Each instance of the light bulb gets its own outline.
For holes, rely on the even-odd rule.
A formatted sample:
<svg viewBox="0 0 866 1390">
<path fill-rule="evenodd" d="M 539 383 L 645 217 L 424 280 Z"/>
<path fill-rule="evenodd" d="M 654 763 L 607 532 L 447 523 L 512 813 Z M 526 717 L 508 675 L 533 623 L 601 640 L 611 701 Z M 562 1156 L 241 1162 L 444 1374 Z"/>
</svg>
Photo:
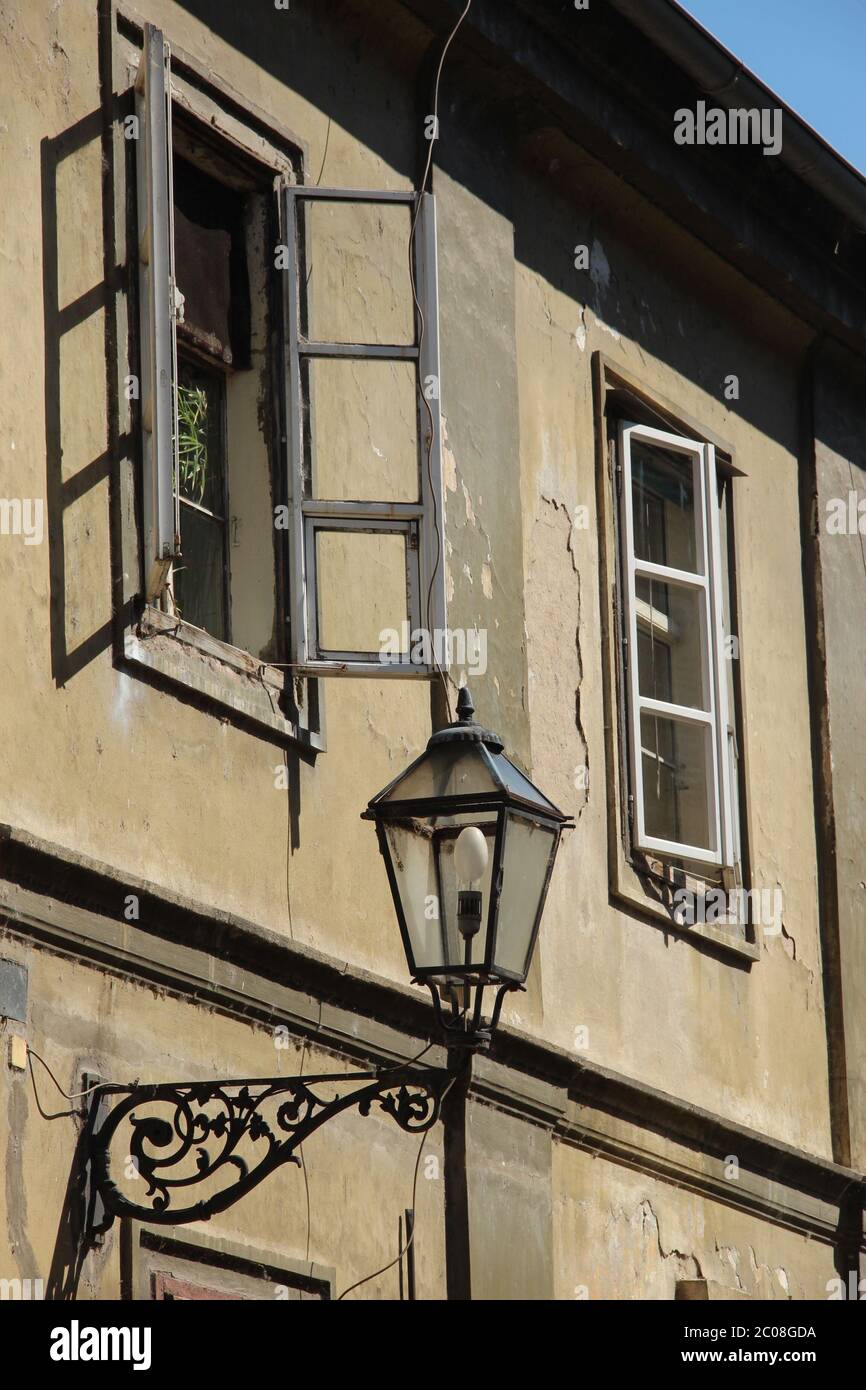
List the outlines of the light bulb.
<svg viewBox="0 0 866 1390">
<path fill-rule="evenodd" d="M 460 881 L 472 883 L 481 879 L 487 867 L 489 854 L 486 838 L 481 830 L 474 826 L 465 826 L 457 838 L 454 853 L 455 870 Z"/>
</svg>

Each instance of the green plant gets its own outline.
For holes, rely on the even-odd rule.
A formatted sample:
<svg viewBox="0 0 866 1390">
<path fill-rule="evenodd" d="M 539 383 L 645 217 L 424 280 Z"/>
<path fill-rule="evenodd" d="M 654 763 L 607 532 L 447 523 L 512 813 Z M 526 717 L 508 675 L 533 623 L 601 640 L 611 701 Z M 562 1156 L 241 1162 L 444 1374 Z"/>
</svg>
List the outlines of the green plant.
<svg viewBox="0 0 866 1390">
<path fill-rule="evenodd" d="M 192 386 L 181 383 L 178 388 L 178 456 L 179 478 L 182 493 L 191 500 L 199 504 L 203 503 L 208 477 L 208 399 L 206 389 L 200 386 Z"/>
</svg>

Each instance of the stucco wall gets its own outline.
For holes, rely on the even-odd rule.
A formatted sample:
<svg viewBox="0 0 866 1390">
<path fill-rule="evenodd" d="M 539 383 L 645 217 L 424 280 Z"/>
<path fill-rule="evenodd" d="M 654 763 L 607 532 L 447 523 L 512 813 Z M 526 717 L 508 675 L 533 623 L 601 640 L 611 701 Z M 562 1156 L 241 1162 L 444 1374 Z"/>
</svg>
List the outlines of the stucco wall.
<svg viewBox="0 0 866 1390">
<path fill-rule="evenodd" d="M 439 216 L 447 561 L 451 625 L 488 631 L 488 671 L 472 682 L 480 719 L 499 730 L 545 791 L 578 819 L 557 866 L 530 989 L 507 1003 L 504 1019 L 532 1034 L 821 1156 L 830 1150 L 797 477 L 798 383 L 808 335 L 797 321 L 560 135 L 543 131 L 522 139 L 475 95 L 459 67 L 451 77 L 434 180 Z M 6 495 L 47 499 L 44 543 L 2 538 L 0 640 L 9 675 L 0 694 L 0 819 L 213 908 L 224 909 L 400 983 L 406 969 L 373 832 L 358 816 L 369 798 L 425 747 L 432 697 L 423 682 L 325 680 L 327 751 L 314 759 L 289 755 L 289 791 L 279 789 L 284 748 L 112 659 L 112 545 L 125 598 L 135 594 L 136 554 L 116 549 L 132 518 L 132 466 L 108 460 L 99 90 L 96 8 L 87 0 L 52 7 L 9 0 L 0 17 L 0 82 L 27 96 L 6 106 L 0 138 L 0 204 L 8 210 L 0 280 L 7 330 L 0 339 L 0 461 Z M 591 356 L 600 350 L 733 444 L 741 651 L 749 777 L 748 824 L 754 884 L 784 892 L 783 931 L 762 938 L 753 965 L 704 950 L 610 899 L 604 730 L 616 714 L 604 705 Z M 292 5 L 258 24 L 208 22 L 205 5 L 149 0 L 145 16 L 238 95 L 298 137 L 313 181 L 327 149 L 323 184 L 410 190 L 416 174 L 416 75 L 430 35 L 397 4 Z M 556 1297 L 581 1283 L 624 1292 L 658 1246 L 651 1286 L 668 1298 L 673 1265 L 772 1292 L 777 1269 L 797 1265 L 797 1297 L 821 1285 L 827 1259 L 788 1235 L 754 1236 L 755 1221 L 705 1210 L 554 1149 Z M 33 1041 L 67 1082 L 81 1058 L 96 1055 L 109 1076 L 265 1072 L 274 1064 L 270 1040 L 252 1029 L 85 968 L 36 956 L 32 959 Z M 345 1135 L 321 1146 L 321 1190 L 341 1194 L 335 1208 L 319 1200 L 311 1257 L 331 1264 L 344 1251 L 346 1281 L 375 1267 L 394 1231 L 366 1220 L 408 1179 L 410 1141 L 388 1134 L 363 1173 L 353 1166 L 358 1119 L 347 1117 Z M 24 1262 L 43 1270 L 55 1237 L 70 1135 L 38 1120 L 26 1077 L 3 1075 L 14 1188 L 9 1210 Z M 827 588 L 838 683 L 830 692 L 841 747 L 842 862 L 851 941 L 862 905 L 862 778 L 856 778 L 857 723 L 844 694 L 857 666 L 844 607 L 861 565 L 854 539 Z M 287 1250 L 304 1243 L 297 1173 L 226 1217 L 225 1233 L 249 1241 L 285 1197 Z M 429 1297 L 441 1290 L 441 1197 L 431 1185 L 426 1201 L 421 1279 Z M 844 486 L 849 453 L 828 442 L 827 488 Z M 95 1263 L 91 1289 L 114 1290 L 107 1254 Z M 623 1238 L 604 1256 L 606 1214 L 614 1211 Z M 126 265 L 116 289 L 123 352 Z M 590 247 L 590 271 L 574 269 L 575 245 Z M 727 374 L 739 375 L 740 400 L 723 399 Z"/>
<path fill-rule="evenodd" d="M 566 1048 L 585 1027 L 589 1057 L 823 1154 L 829 1142 L 820 962 L 797 479 L 797 380 L 804 335 L 792 318 L 625 189 L 619 180 L 576 152 L 567 165 L 558 141 L 539 137 L 530 145 L 519 205 L 525 212 L 516 239 L 523 515 L 526 523 L 526 617 L 533 772 L 554 799 L 577 810 L 577 829 L 567 840 L 552 888 L 541 945 L 544 1032 Z M 734 484 L 740 624 L 740 673 L 745 702 L 750 844 L 754 885 L 783 890 L 782 931 L 763 935 L 761 958 L 748 971 L 608 903 L 604 729 L 616 712 L 605 708 L 602 689 L 598 530 L 590 356 L 595 350 L 632 370 L 650 389 L 730 442 L 742 476 Z M 740 379 L 740 400 L 728 403 L 723 396 L 724 378 L 733 371 Z M 575 270 L 573 246 L 590 247 L 590 271 Z M 517 1003 L 513 1014 L 527 1027 L 539 1026 Z M 534 215 L 542 198 L 547 210 L 543 222 Z"/>
<path fill-rule="evenodd" d="M 720 1287 L 716 1296 L 745 1297 L 758 1300 L 827 1299 L 829 1282 L 836 1279 L 832 1247 L 800 1233 L 769 1224 L 745 1213 L 559 1143 L 552 1148 L 555 1191 L 553 1234 L 557 1280 L 555 1297 L 564 1300 L 630 1299 L 639 1287 L 643 1299 L 673 1300 L 680 1280 L 704 1279 Z"/>
<path fill-rule="evenodd" d="M 79 1090 L 82 1067 L 116 1083 L 335 1073 L 360 1069 L 342 1057 L 139 984 L 2 937 L 2 956 L 28 964 L 31 1005 L 27 1039 L 69 1093 Z M 420 1142 L 374 1106 L 367 1118 L 348 1110 L 303 1145 L 309 1193 L 309 1217 L 303 1172 L 292 1163 L 281 1168 L 225 1212 L 184 1229 L 244 1246 L 255 1261 L 263 1248 L 301 1264 L 314 1263 L 335 1270 L 336 1295 L 395 1259 L 400 1249 L 399 1220 L 412 1204 L 414 1168 Z M 68 1217 L 75 1204 L 68 1187 L 79 1124 L 37 1060 L 33 1062 L 36 1092 L 28 1072 L 8 1069 L 5 1058 L 0 1077 L 4 1182 L 0 1194 L 0 1278 L 43 1279 L 47 1297 L 51 1275 L 63 1278 L 57 1259 L 69 1250 Z M 426 1299 L 444 1296 L 444 1241 L 441 1125 L 427 1135 L 417 1188 L 415 1253 L 418 1296 Z M 86 1257 L 78 1297 L 120 1297 L 120 1224 L 116 1220 L 101 1246 Z M 399 1296 L 399 1273 L 396 1266 L 350 1297 L 394 1299 Z M 143 1201 L 145 1182 L 123 1183 L 123 1151 L 111 1170 L 135 1199 Z"/>
</svg>

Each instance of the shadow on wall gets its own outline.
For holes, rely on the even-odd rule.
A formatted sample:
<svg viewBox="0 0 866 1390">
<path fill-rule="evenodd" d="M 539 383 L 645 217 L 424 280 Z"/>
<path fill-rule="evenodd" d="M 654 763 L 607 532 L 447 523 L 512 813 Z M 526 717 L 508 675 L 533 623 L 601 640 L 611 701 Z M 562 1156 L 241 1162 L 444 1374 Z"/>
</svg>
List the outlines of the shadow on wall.
<svg viewBox="0 0 866 1390">
<path fill-rule="evenodd" d="M 106 176 L 111 173 L 111 134 L 101 110 L 96 109 L 57 136 L 41 141 L 41 170 L 46 486 L 49 544 L 51 669 L 54 682 L 61 687 L 112 644 L 114 627 L 107 578 L 110 571 L 115 592 L 118 586 L 116 528 L 110 520 L 111 499 L 118 497 L 116 472 L 122 449 L 132 448 L 130 436 L 118 437 L 110 365 L 115 355 L 107 350 L 113 329 L 112 298 L 125 282 L 126 271 L 114 265 L 112 200 L 101 196 L 102 205 L 85 210 L 102 221 L 102 278 L 82 288 L 76 283 L 88 270 L 89 227 L 76 221 L 83 211 L 79 200 L 96 189 L 96 178 L 81 177 L 95 170 L 102 195 Z M 77 292 L 67 298 L 71 284 Z"/>
</svg>

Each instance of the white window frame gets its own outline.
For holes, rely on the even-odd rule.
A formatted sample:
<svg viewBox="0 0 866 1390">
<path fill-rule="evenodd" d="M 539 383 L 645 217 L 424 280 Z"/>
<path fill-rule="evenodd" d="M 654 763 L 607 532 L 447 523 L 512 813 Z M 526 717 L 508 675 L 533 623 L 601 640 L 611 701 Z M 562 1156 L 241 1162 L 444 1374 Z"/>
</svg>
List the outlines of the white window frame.
<svg viewBox="0 0 866 1390">
<path fill-rule="evenodd" d="M 640 424 L 621 422 L 619 426 L 619 453 L 622 481 L 622 516 L 621 537 L 626 649 L 626 690 L 633 810 L 631 840 L 635 850 L 733 870 L 739 857 L 736 840 L 737 815 L 730 742 L 732 736 L 725 664 L 721 552 L 715 447 L 709 443 Z M 663 839 L 646 833 L 641 735 L 641 715 L 650 713 L 708 731 L 711 748 L 708 773 L 708 821 L 711 843 L 709 848 Z M 703 604 L 704 682 L 710 708 L 706 711 L 665 702 L 642 695 L 639 690 L 638 625 L 644 605 L 636 594 L 636 581 L 642 577 L 689 589 L 700 596 Z M 635 556 L 632 481 L 632 441 L 663 447 L 692 460 L 692 468 L 698 572 L 692 573 L 646 561 Z"/>
<path fill-rule="evenodd" d="M 319 606 L 316 561 L 316 531 L 342 529 L 356 534 L 399 531 L 405 536 L 407 613 L 412 630 L 429 627 L 446 632 L 444 529 L 444 496 L 442 484 L 436 214 L 434 195 L 287 185 L 282 189 L 282 239 L 288 250 L 284 295 L 290 519 L 289 546 L 292 589 L 289 607 L 292 662 L 299 673 L 399 677 L 430 677 L 438 668 L 411 660 L 412 642 L 408 660 L 382 659 L 377 652 L 330 652 L 319 645 Z M 419 468 L 419 503 L 323 500 L 305 496 L 301 362 L 323 358 L 409 360 L 416 364 Z M 408 206 L 415 217 L 414 256 L 417 300 L 424 326 L 423 336 L 416 312 L 414 343 L 400 346 L 312 341 L 301 336 L 301 258 L 299 250 L 299 204 L 317 201 Z M 434 423 L 430 439 L 430 414 Z M 436 649 L 432 642 L 423 649 Z"/>
<path fill-rule="evenodd" d="M 149 24 L 144 27 L 144 43 L 135 86 L 138 127 L 137 180 L 141 355 L 141 415 L 143 427 L 143 530 L 145 598 L 150 602 L 157 600 L 166 588 L 173 560 L 179 557 L 179 514 L 173 479 L 177 476 L 178 421 L 177 416 L 177 362 L 176 329 L 178 302 L 175 277 L 172 157 L 171 70 L 169 45 L 159 29 Z"/>
</svg>

